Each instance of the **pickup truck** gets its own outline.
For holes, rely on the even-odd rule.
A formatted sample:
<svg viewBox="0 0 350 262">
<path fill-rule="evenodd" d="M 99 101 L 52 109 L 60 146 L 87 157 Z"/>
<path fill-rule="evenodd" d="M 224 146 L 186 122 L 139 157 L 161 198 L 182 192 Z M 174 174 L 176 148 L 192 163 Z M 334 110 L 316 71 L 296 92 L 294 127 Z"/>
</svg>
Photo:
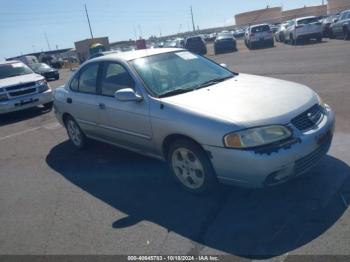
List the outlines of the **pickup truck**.
<svg viewBox="0 0 350 262">
<path fill-rule="evenodd" d="M 4 62 L 0 62 L 0 115 L 6 113 L 22 110 L 42 105 L 45 109 L 50 110 L 53 105 L 53 95 L 50 87 L 43 76 L 35 73 L 27 66 L 21 62 L 17 61 L 8 61 Z"/>
</svg>

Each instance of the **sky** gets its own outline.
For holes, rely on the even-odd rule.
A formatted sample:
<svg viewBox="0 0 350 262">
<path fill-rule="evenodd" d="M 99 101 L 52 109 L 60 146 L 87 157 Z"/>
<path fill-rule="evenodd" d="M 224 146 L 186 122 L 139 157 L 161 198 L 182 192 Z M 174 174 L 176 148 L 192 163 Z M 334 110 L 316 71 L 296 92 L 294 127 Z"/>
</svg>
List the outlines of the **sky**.
<svg viewBox="0 0 350 262">
<path fill-rule="evenodd" d="M 282 6 L 284 10 L 321 4 L 322 0 L 251 0 L 247 1 L 237 0 L 134 0 L 19 0 L 0 0 L 0 61 L 5 58 L 33 52 L 46 51 L 50 49 L 73 48 L 75 41 L 81 40 L 91 37 L 85 13 L 84 5 L 87 5 L 94 37 L 108 36 L 110 42 L 137 38 L 141 36 L 147 38 L 152 35 L 166 35 L 190 30 L 192 26 L 190 11 L 190 6 L 192 6 L 196 26 L 200 28 L 214 27 L 234 24 L 234 14 L 264 8 L 268 5 L 271 7 Z"/>
</svg>

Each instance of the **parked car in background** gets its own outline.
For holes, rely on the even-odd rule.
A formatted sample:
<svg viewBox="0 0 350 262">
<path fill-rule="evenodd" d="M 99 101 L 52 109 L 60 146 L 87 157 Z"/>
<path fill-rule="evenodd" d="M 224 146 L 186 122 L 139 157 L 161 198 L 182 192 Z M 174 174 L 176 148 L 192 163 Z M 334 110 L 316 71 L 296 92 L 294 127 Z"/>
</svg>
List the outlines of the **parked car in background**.
<svg viewBox="0 0 350 262">
<path fill-rule="evenodd" d="M 262 46 L 265 45 L 273 47 L 274 45 L 274 39 L 273 34 L 268 24 L 258 24 L 260 25 L 255 25 L 251 26 L 246 29 L 245 38 L 245 42 L 246 46 L 250 49 L 252 49 L 258 46 Z"/>
<path fill-rule="evenodd" d="M 234 37 L 236 38 L 240 38 L 244 37 L 245 30 L 243 29 L 238 29 L 234 31 Z"/>
<path fill-rule="evenodd" d="M 343 37 L 344 40 L 350 40 L 350 10 L 346 10 L 346 11 L 341 12 L 338 20 L 337 18 L 331 26 L 331 30 L 330 35 L 332 38 L 339 37 Z"/>
<path fill-rule="evenodd" d="M 17 111 L 42 105 L 48 110 L 52 108 L 53 102 L 53 97 L 51 89 L 43 76 L 35 73 L 26 65 L 19 61 L 0 62 L 0 114 L 2 114 Z"/>
<path fill-rule="evenodd" d="M 31 64 L 30 67 L 34 72 L 41 75 L 45 77 L 46 80 L 55 79 L 53 80 L 58 80 L 59 78 L 59 72 L 57 69 L 53 68 L 48 65 L 44 63 L 38 63 L 34 64 Z"/>
<path fill-rule="evenodd" d="M 285 42 L 285 35 L 287 28 L 289 24 L 289 20 L 288 22 L 283 22 L 285 23 L 280 24 L 276 32 L 275 33 L 275 40 L 278 42 Z"/>
<path fill-rule="evenodd" d="M 164 48 L 183 48 L 184 46 L 184 39 L 182 38 L 176 38 L 178 39 L 170 40 L 166 41 L 164 45 Z"/>
<path fill-rule="evenodd" d="M 228 52 L 226 51 L 232 52 L 237 50 L 236 40 L 231 33 L 219 33 L 214 43 L 214 51 L 215 55 L 224 52 Z"/>
<path fill-rule="evenodd" d="M 247 187 L 267 187 L 283 183 L 304 174 L 313 168 L 327 152 L 331 144 L 335 119 L 334 113 L 328 105 L 324 104 L 316 93 L 304 85 L 266 77 L 234 73 L 204 57 L 184 50 L 162 48 L 113 54 L 90 60 L 81 66 L 64 86 L 55 90 L 55 113 L 58 120 L 66 129 L 72 144 L 78 148 L 84 148 L 88 138 L 94 139 L 150 156 L 167 162 L 173 176 L 182 187 L 193 193 L 201 193 L 215 190 L 217 181 Z"/>
<path fill-rule="evenodd" d="M 191 52 L 202 55 L 204 55 L 207 53 L 207 49 L 206 44 L 202 37 L 200 36 L 194 36 L 186 38 L 185 43 L 185 48 Z"/>
<path fill-rule="evenodd" d="M 338 16 L 340 15 L 331 15 L 326 17 L 321 20 L 322 25 L 323 37 L 330 37 L 331 35 L 331 24 L 340 17 Z"/>
<path fill-rule="evenodd" d="M 310 16 L 308 17 L 304 17 L 295 19 L 291 21 L 290 25 L 287 29 L 285 34 L 286 42 L 287 40 L 290 44 L 295 45 L 301 40 L 306 40 L 315 39 L 319 42 L 321 42 L 323 37 L 322 26 L 321 22 L 319 22 L 319 18 L 314 16 Z"/>
</svg>

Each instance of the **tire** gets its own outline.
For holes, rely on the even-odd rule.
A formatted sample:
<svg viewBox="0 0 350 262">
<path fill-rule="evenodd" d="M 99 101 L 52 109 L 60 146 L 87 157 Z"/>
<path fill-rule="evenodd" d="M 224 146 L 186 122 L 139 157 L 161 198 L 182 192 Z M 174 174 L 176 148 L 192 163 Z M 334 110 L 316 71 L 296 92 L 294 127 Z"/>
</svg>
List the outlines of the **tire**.
<svg viewBox="0 0 350 262">
<path fill-rule="evenodd" d="M 335 37 L 331 28 L 329 31 L 329 38 L 331 39 L 335 39 Z"/>
<path fill-rule="evenodd" d="M 344 36 L 344 40 L 350 40 L 350 33 L 348 29 L 346 28 L 344 28 L 343 31 Z"/>
<path fill-rule="evenodd" d="M 83 149 L 86 145 L 87 141 L 87 139 L 86 137 L 77 123 L 72 117 L 68 116 L 65 121 L 65 125 L 66 127 L 67 133 L 71 142 L 75 147 L 79 149 Z"/>
<path fill-rule="evenodd" d="M 218 184 L 214 170 L 208 157 L 204 150 L 198 145 L 190 140 L 184 139 L 179 139 L 172 143 L 169 149 L 168 156 L 168 164 L 171 173 L 177 182 L 186 190 L 192 193 L 199 194 L 206 194 L 212 192 L 217 185 Z"/>
<path fill-rule="evenodd" d="M 55 80 L 59 80 L 59 76 L 57 76 L 56 75 Z"/>
<path fill-rule="evenodd" d="M 290 36 L 290 41 L 291 45 L 297 45 L 297 43 L 296 38 L 295 40 L 292 34 Z"/>
<path fill-rule="evenodd" d="M 316 41 L 320 43 L 321 41 L 322 43 L 322 36 L 320 36 L 316 38 Z"/>
<path fill-rule="evenodd" d="M 50 110 L 51 111 L 53 107 L 53 102 L 48 102 L 50 103 L 43 104 L 44 109 L 46 110 Z"/>
</svg>

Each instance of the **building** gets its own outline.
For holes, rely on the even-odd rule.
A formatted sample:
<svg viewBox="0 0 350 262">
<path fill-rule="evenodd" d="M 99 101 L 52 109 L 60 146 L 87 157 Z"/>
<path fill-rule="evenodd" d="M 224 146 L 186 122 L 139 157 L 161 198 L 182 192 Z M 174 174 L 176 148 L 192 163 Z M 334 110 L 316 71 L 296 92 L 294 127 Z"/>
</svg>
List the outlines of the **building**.
<svg viewBox="0 0 350 262">
<path fill-rule="evenodd" d="M 90 52 L 89 54 L 90 48 L 93 44 L 99 44 L 103 45 L 106 49 L 109 49 L 109 42 L 108 37 L 102 37 L 98 38 L 86 39 L 81 41 L 75 42 L 75 46 L 76 52 L 78 58 L 81 63 L 88 59 L 90 56 Z"/>
<path fill-rule="evenodd" d="M 335 14 L 340 12 L 344 10 L 350 9 L 350 0 L 328 0 L 328 4 L 327 13 L 330 14 Z"/>
<path fill-rule="evenodd" d="M 281 22 L 282 11 L 282 7 L 275 7 L 271 8 L 267 7 L 268 8 L 248 12 L 242 13 L 235 15 L 235 19 L 237 27 L 238 26 L 249 25 L 249 24 L 270 23 L 277 23 Z"/>
<path fill-rule="evenodd" d="M 320 5 L 318 6 L 312 6 L 294 9 L 289 10 L 285 11 L 282 12 L 282 20 L 285 21 L 300 17 L 311 16 L 322 16 L 327 15 L 327 5 Z"/>
<path fill-rule="evenodd" d="M 300 8 L 289 10 L 283 10 L 279 7 L 269 8 L 242 13 L 235 15 L 236 26 L 243 26 L 252 24 L 267 23 L 277 23 L 295 18 L 307 16 L 323 16 L 329 14 L 335 14 L 347 9 L 350 9 L 350 0 L 328 0 L 328 5 L 306 6 Z"/>
</svg>

